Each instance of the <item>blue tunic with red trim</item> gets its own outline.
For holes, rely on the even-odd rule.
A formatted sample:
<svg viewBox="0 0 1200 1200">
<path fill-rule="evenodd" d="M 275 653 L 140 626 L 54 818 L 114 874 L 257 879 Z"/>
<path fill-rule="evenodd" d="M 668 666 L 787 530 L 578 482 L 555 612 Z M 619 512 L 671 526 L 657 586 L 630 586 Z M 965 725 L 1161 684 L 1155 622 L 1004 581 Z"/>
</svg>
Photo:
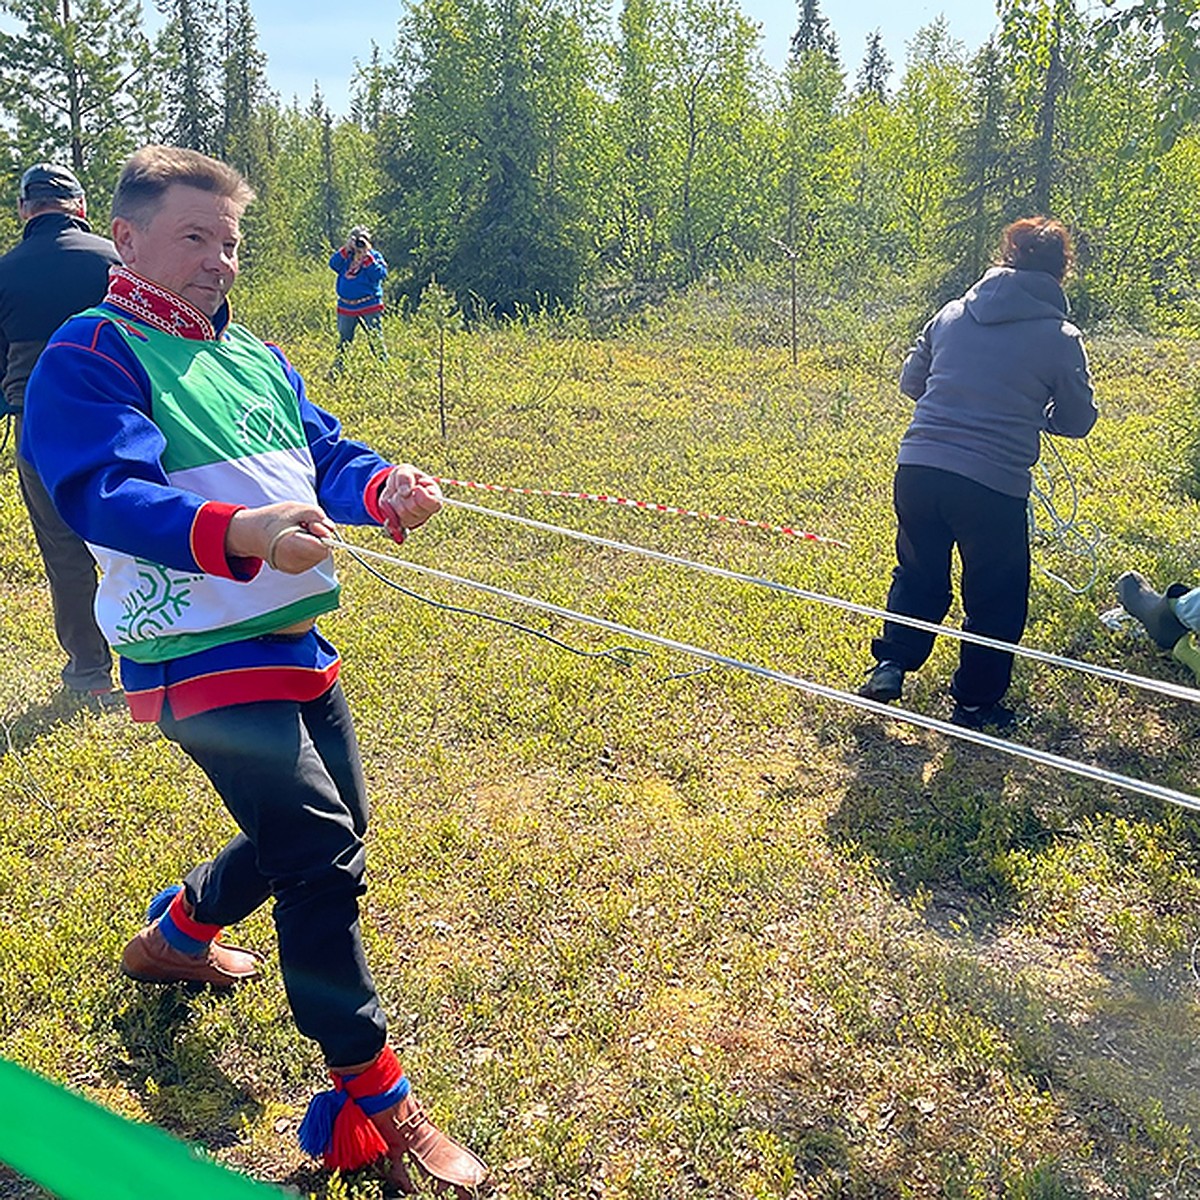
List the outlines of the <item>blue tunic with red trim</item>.
<svg viewBox="0 0 1200 1200">
<path fill-rule="evenodd" d="M 27 388 L 23 454 L 35 464 L 63 518 L 93 549 L 103 570 L 97 616 L 120 657 L 122 682 L 135 720 L 157 720 L 166 699 L 176 719 L 250 700 L 311 700 L 332 686 L 339 670 L 338 652 L 314 629 L 298 637 L 276 637 L 273 631 L 337 606 L 337 584 L 329 564 L 295 577 L 271 570 L 258 559 L 229 559 L 224 548 L 229 521 L 240 508 L 285 500 L 316 501 L 334 521 L 346 524 L 383 523 L 376 501 L 390 464 L 364 445 L 342 437 L 339 421 L 307 400 L 302 380 L 281 353 L 229 322 L 228 305 L 212 321 L 181 298 L 123 268 L 114 269 L 103 305 L 62 325 L 44 350 Z"/>
<path fill-rule="evenodd" d="M 339 316 L 365 316 L 382 312 L 384 308 L 382 285 L 387 275 L 387 265 L 381 253 L 373 248 L 356 264 L 352 256 L 342 247 L 334 251 L 330 258 L 329 267 L 337 273 L 337 311 Z"/>
</svg>

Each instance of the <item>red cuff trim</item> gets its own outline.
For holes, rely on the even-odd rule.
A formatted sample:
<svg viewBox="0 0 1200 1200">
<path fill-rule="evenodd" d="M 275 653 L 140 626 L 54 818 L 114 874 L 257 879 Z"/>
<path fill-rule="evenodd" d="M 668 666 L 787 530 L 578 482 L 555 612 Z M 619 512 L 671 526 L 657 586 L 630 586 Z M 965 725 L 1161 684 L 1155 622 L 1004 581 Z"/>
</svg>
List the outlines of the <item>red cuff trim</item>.
<svg viewBox="0 0 1200 1200">
<path fill-rule="evenodd" d="M 226 536 L 233 515 L 247 506 L 213 501 L 207 501 L 197 510 L 190 534 L 190 549 L 199 569 L 207 574 L 242 582 L 252 580 L 261 570 L 263 560 L 253 557 L 232 557 L 227 555 L 225 547 Z"/>
<path fill-rule="evenodd" d="M 338 1087 L 344 1089 L 348 1096 L 356 1100 L 374 1096 L 388 1091 L 397 1085 L 404 1075 L 403 1069 L 393 1050 L 386 1045 L 374 1063 L 356 1075 L 346 1076 L 334 1071 L 330 1072 Z"/>
<path fill-rule="evenodd" d="M 383 512 L 380 505 L 380 499 L 384 483 L 392 468 L 388 467 L 375 474 L 369 482 L 363 496 L 364 505 L 371 516 L 386 528 L 393 541 L 400 545 L 404 543 L 407 531 L 392 518 Z"/>
<path fill-rule="evenodd" d="M 385 481 L 393 467 L 387 465 L 370 478 L 364 490 L 363 497 L 363 502 L 367 512 L 373 520 L 382 525 L 386 524 L 386 518 L 379 506 L 380 498 Z"/>
<path fill-rule="evenodd" d="M 171 920 L 179 931 L 194 940 L 206 944 L 212 942 L 222 930 L 222 926 L 200 923 L 188 914 L 185 907 L 185 892 L 181 889 L 170 904 L 168 912 Z"/>
</svg>

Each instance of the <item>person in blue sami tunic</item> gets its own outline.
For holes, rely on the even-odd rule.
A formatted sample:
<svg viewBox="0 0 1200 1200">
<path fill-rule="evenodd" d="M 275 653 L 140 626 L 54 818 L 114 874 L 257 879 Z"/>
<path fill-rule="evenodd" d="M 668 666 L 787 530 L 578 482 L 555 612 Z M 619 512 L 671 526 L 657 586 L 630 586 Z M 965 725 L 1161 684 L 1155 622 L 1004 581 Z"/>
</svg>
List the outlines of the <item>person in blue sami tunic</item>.
<svg viewBox="0 0 1200 1200">
<path fill-rule="evenodd" d="M 353 724 L 340 684 L 338 652 L 317 630 L 316 619 L 339 604 L 328 544 L 336 522 L 385 525 L 398 541 L 440 509 L 437 482 L 411 465 L 396 466 L 342 434 L 338 421 L 308 400 L 303 382 L 281 353 L 232 322 L 227 295 L 237 274 L 240 219 L 253 194 L 241 176 L 224 164 L 191 150 L 154 146 L 135 152 L 123 168 L 113 201 L 113 238 L 121 258 L 102 303 L 65 323 L 52 337 L 29 381 L 23 445 L 63 518 L 87 541 L 102 568 L 97 619 L 117 654 L 133 719 L 154 722 L 201 766 L 241 830 L 223 849 L 152 900 L 146 923 L 123 950 L 122 968 L 132 978 L 155 983 L 198 982 L 224 989 L 259 976 L 260 955 L 217 940 L 217 934 L 271 900 L 284 983 L 297 1026 L 322 1048 L 335 1087 L 315 1097 L 300 1130 L 303 1148 L 344 1170 L 386 1157 L 393 1181 L 411 1189 L 408 1165 L 414 1162 L 444 1191 L 474 1197 L 488 1175 L 481 1161 L 430 1123 L 387 1040 L 387 1023 L 366 961 L 359 926 L 368 802 Z"/>
</svg>

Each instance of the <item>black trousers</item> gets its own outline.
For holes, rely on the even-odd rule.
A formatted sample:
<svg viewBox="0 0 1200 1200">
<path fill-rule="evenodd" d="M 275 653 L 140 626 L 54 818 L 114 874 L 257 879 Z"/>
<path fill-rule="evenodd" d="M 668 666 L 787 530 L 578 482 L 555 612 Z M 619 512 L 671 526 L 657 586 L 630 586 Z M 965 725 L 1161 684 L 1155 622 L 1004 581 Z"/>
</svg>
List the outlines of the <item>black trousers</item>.
<svg viewBox="0 0 1200 1200">
<path fill-rule="evenodd" d="M 97 584 L 96 564 L 86 545 L 62 520 L 34 467 L 17 454 L 18 482 L 33 528 L 50 588 L 56 636 L 68 660 L 62 672 L 63 684 L 70 689 L 86 691 L 111 687 L 112 661 L 109 646 L 96 621 L 94 607 Z M 20 421 L 15 430 L 19 445 Z"/>
<path fill-rule="evenodd" d="M 299 1030 L 319 1043 L 329 1066 L 346 1067 L 370 1061 L 384 1046 L 387 1024 L 363 953 L 357 900 L 364 892 L 364 837 L 368 814 L 362 769 L 351 717 L 340 684 L 308 703 L 276 701 L 237 705 L 178 720 L 165 710 L 159 724 L 165 735 L 180 745 L 208 776 L 241 831 L 212 860 L 191 870 L 184 884 L 198 922 L 225 926 L 243 919 L 272 897 L 281 969 L 291 1008 Z"/>
<path fill-rule="evenodd" d="M 995 491 L 960 475 L 934 468 L 902 465 L 895 471 L 894 502 L 898 523 L 896 543 L 897 563 L 886 603 L 889 611 L 941 624 L 951 603 L 951 548 L 957 544 L 962 565 L 961 593 L 965 617 L 963 630 L 1009 642 L 1020 642 L 1027 616 L 1030 573 L 1026 500 Z M 1010 684 L 1014 656 L 963 642 L 950 690 L 955 699 L 968 706 L 993 704 L 1001 699 Z M 934 635 L 892 622 L 885 622 L 883 636 L 872 641 L 872 651 L 877 661 L 896 660 L 907 670 L 915 670 L 925 662 L 932 650 Z"/>
</svg>

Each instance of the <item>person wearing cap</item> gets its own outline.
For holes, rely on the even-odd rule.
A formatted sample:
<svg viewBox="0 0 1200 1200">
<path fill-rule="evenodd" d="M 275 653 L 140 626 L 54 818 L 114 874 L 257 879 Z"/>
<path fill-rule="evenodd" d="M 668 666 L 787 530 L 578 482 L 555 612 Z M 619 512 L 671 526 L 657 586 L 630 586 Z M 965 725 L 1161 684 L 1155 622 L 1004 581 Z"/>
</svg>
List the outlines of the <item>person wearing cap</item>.
<svg viewBox="0 0 1200 1200">
<path fill-rule="evenodd" d="M 344 437 L 338 420 L 309 401 L 303 381 L 282 353 L 233 321 L 228 296 L 238 272 L 241 217 L 255 194 L 237 170 L 192 149 L 147 145 L 123 165 L 112 204 L 112 230 L 123 264 L 113 269 L 104 301 L 66 323 L 47 346 L 30 380 L 25 443 L 63 517 L 94 547 L 103 569 L 97 614 L 118 655 L 132 719 L 154 723 L 204 771 L 240 831 L 212 857 L 156 896 L 120 959 L 125 975 L 153 984 L 192 982 L 228 990 L 260 975 L 260 955 L 217 939 L 221 930 L 271 902 L 284 987 L 298 1030 L 319 1045 L 335 1087 L 315 1098 L 299 1131 L 303 1149 L 346 1171 L 386 1157 L 392 1180 L 409 1191 L 411 1163 L 460 1200 L 476 1195 L 488 1172 L 479 1158 L 432 1125 L 388 1040 L 388 1022 L 363 951 L 359 899 L 365 892 L 367 794 L 353 722 L 339 679 L 340 657 L 315 622 L 339 606 L 339 585 L 329 549 L 337 523 L 384 526 L 398 542 L 438 511 L 442 498 L 436 480 L 411 465 L 394 465 L 361 443 Z M 53 396 L 63 409 L 58 426 L 39 402 Z"/>
<path fill-rule="evenodd" d="M 69 169 L 50 163 L 40 163 L 27 169 L 19 181 L 18 214 L 24 224 L 22 242 L 0 259 L 0 374 L 6 413 L 14 417 L 19 448 L 26 400 L 26 384 L 42 349 L 56 329 L 68 318 L 102 298 L 107 286 L 109 268 L 120 260 L 112 242 L 91 232 L 86 216 L 85 189 Z M 68 659 L 61 675 L 65 688 L 103 708 L 120 702 L 120 692 L 112 687 L 112 657 L 93 610 L 97 587 L 95 560 L 81 539 L 62 521 L 32 464 L 18 452 L 18 480 L 49 583 L 57 639 Z M 44 402 L 53 410 L 55 398 L 47 395 Z"/>
<path fill-rule="evenodd" d="M 374 352 L 381 361 L 386 361 L 388 356 L 382 333 L 382 314 L 384 309 L 383 282 L 387 275 L 387 264 L 379 250 L 373 247 L 370 229 L 356 224 L 350 231 L 344 244 L 333 252 L 328 265 L 336 274 L 338 348 L 332 370 L 335 375 L 342 369 L 345 351 L 361 324 Z"/>
</svg>

